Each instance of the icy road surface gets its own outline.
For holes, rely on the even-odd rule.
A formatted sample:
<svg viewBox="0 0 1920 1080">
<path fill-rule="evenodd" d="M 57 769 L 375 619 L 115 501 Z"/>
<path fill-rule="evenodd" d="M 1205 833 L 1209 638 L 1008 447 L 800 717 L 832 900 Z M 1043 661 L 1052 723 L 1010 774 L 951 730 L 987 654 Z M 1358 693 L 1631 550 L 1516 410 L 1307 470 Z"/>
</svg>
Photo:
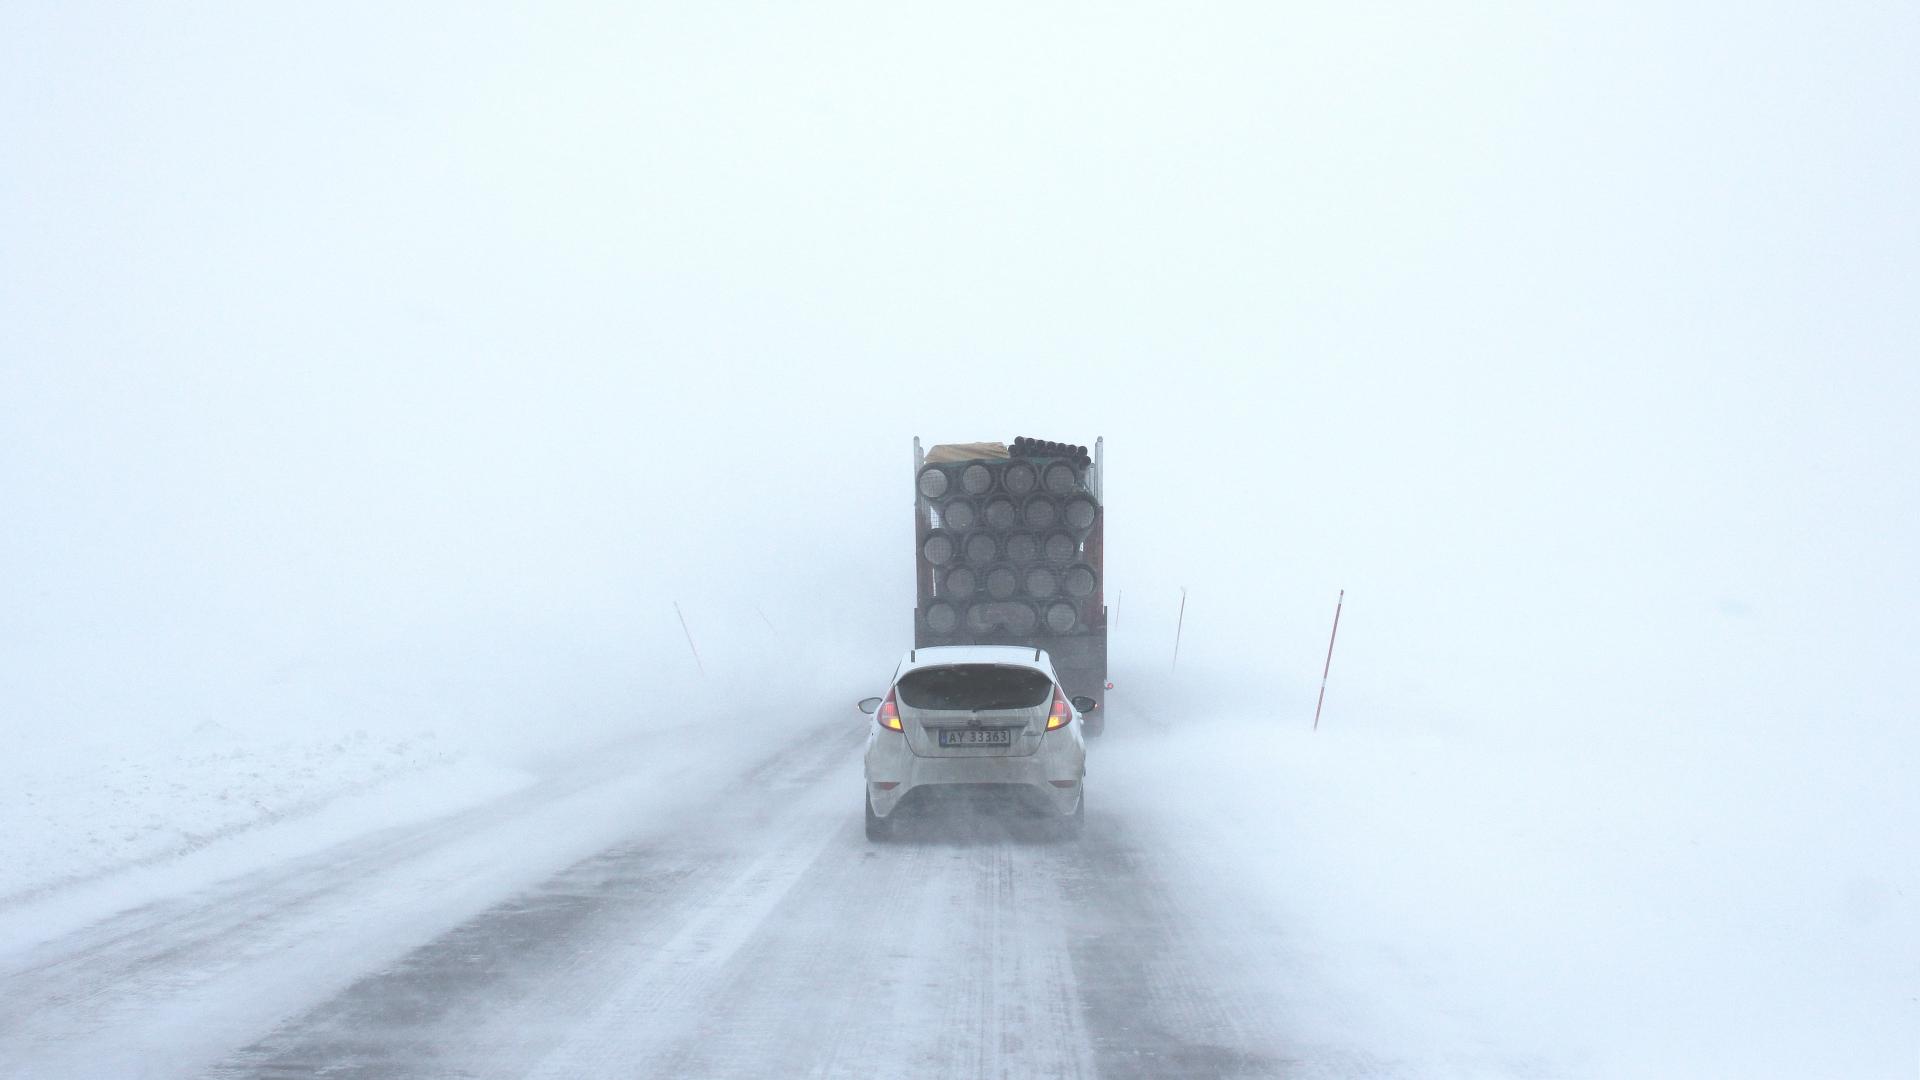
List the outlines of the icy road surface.
<svg viewBox="0 0 1920 1080">
<path fill-rule="evenodd" d="M 869 845 L 859 815 L 861 725 L 841 718 L 785 733 L 712 775 L 666 770 L 673 739 L 643 744 L 472 811 L 384 833 L 8 949 L 0 1011 L 0 1075 L 43 1077 L 906 1077 L 1388 1076 L 1419 1073 L 1409 1063 L 1374 1060 L 1338 1036 L 1338 1010 L 1288 939 L 1260 912 L 1235 908 L 1145 824 L 1101 806 L 1098 746 L 1091 764 L 1088 835 L 1065 844 L 987 818 L 928 823 L 897 843 Z M 1471 1072 L 1526 1073 L 1514 1063 L 1480 1062 Z"/>
</svg>

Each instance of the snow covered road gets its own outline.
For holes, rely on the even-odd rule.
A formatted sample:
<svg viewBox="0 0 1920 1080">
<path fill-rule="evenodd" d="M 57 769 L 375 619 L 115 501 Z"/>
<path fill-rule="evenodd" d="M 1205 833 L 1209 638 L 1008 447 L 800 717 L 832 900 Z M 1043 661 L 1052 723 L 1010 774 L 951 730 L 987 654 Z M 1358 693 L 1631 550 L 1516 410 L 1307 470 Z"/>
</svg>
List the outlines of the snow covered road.
<svg viewBox="0 0 1920 1080">
<path fill-rule="evenodd" d="M 1255 912 L 1236 911 L 1170 868 L 1178 853 L 1151 844 L 1125 815 L 1092 809 L 1085 841 L 1062 844 L 992 819 L 930 822 L 897 844 L 868 845 L 858 815 L 860 727 L 841 718 L 794 731 L 731 776 L 662 781 L 671 745 L 642 744 L 478 809 L 362 839 L 198 892 L 125 912 L 8 956 L 0 1015 L 0 1074 L 12 1076 L 428 1077 L 715 1076 L 1375 1076 L 1397 1071 L 1334 1043 L 1302 1044 L 1285 1020 L 1316 993 L 1284 939 Z"/>
</svg>

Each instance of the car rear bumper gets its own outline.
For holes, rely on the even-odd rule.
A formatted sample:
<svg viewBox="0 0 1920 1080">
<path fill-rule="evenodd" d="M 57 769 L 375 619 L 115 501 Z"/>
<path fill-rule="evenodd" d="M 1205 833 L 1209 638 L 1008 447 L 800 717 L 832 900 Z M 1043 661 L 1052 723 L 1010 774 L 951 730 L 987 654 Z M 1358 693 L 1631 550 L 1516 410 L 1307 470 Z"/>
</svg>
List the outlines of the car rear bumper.
<svg viewBox="0 0 1920 1080">
<path fill-rule="evenodd" d="M 975 804 L 999 800 L 1065 816 L 1075 813 L 1082 795 L 1085 756 L 1084 745 L 1067 732 L 1047 734 L 1039 751 L 1027 756 L 966 757 L 917 757 L 908 749 L 904 737 L 881 732 L 869 741 L 865 769 L 869 797 L 875 814 L 885 818 L 917 791 L 915 802 L 941 800 L 954 795 L 969 795 Z"/>
</svg>

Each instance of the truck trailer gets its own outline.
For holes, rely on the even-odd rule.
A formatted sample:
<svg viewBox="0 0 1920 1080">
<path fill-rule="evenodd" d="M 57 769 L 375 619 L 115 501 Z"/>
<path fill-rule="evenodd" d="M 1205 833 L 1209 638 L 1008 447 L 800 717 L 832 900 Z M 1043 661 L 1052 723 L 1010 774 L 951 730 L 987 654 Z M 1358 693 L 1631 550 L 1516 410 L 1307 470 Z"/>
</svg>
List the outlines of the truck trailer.
<svg viewBox="0 0 1920 1080">
<path fill-rule="evenodd" d="M 1104 604 L 1103 438 L 1086 447 L 1024 437 L 1012 441 L 939 444 L 923 451 L 919 437 L 913 441 L 916 592 L 914 648 L 942 645 L 1016 645 L 1046 650 L 1069 695 L 1093 698 L 1099 705 L 1085 720 L 1087 736 L 1099 735 L 1104 727 L 1107 681 L 1107 610 Z"/>
</svg>

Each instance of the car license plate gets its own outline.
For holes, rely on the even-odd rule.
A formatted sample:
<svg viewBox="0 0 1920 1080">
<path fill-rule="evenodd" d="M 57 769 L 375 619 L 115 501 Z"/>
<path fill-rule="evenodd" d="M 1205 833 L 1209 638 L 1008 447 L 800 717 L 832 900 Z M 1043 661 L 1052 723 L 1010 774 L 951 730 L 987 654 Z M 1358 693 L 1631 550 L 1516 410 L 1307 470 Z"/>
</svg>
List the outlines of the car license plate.
<svg viewBox="0 0 1920 1080">
<path fill-rule="evenodd" d="M 999 729 L 948 729 L 939 731 L 939 745 L 943 747 L 984 746 L 1011 746 L 1012 729 L 1001 728 Z"/>
</svg>

